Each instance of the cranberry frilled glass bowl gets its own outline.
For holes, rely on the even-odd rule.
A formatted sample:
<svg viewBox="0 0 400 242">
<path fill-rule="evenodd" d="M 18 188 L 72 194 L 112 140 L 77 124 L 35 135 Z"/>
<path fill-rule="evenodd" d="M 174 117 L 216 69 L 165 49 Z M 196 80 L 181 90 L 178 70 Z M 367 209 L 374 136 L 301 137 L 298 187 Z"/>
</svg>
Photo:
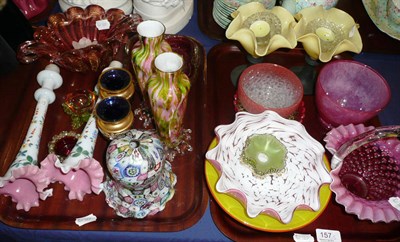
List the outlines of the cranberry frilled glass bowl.
<svg viewBox="0 0 400 242">
<path fill-rule="evenodd" d="M 398 205 L 400 194 L 400 126 L 383 126 L 367 131 L 347 140 L 338 150 L 334 155 L 332 159 L 332 164 L 337 164 L 337 167 L 330 172 L 333 180 L 330 187 L 332 191 L 336 194 L 336 201 L 344 206 L 347 213 L 354 214 L 361 220 L 370 220 L 373 222 L 385 222 L 400 221 L 400 211 Z"/>
<path fill-rule="evenodd" d="M 125 15 L 123 11 L 119 9 L 110 9 L 106 11 L 100 6 L 96 5 L 90 5 L 84 9 L 79 7 L 71 7 L 64 13 L 57 13 L 49 16 L 46 26 L 40 26 L 36 28 L 33 40 L 26 41 L 20 45 L 17 55 L 18 60 L 22 63 L 32 63 L 42 57 L 47 57 L 52 62 L 65 69 L 76 72 L 97 71 L 109 65 L 109 64 L 117 54 L 120 48 L 124 46 L 128 40 L 130 34 L 135 33 L 137 24 L 141 22 L 141 18 L 138 14 Z"/>
<path fill-rule="evenodd" d="M 366 126 L 363 124 L 350 124 L 348 125 L 341 125 L 337 127 L 332 129 L 328 132 L 323 140 L 326 144 L 325 147 L 333 156 L 341 146 L 349 140 L 359 135 L 375 128 L 374 126 Z M 331 162 L 331 167 L 332 169 L 336 168 L 338 164 L 332 163 Z"/>
</svg>

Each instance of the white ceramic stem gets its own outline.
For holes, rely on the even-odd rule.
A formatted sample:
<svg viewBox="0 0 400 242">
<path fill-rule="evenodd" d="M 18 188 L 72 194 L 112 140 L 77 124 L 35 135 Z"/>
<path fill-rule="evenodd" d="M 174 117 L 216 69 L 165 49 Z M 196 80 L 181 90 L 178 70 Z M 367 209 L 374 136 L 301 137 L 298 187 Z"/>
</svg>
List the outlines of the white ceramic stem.
<svg viewBox="0 0 400 242">
<path fill-rule="evenodd" d="M 29 128 L 23 143 L 15 159 L 4 176 L 0 178 L 0 194 L 5 194 L 11 196 L 13 201 L 17 203 L 17 209 L 23 209 L 27 211 L 33 206 L 38 206 L 38 200 L 39 196 L 43 200 L 50 196 L 52 191 L 48 190 L 44 190 L 50 182 L 43 175 L 37 165 L 39 146 L 45 118 L 47 111 L 48 105 L 55 101 L 55 96 L 53 90 L 62 85 L 62 78 L 59 73 L 59 69 L 55 64 L 50 64 L 42 71 L 37 76 L 37 80 L 41 87 L 36 91 L 34 95 L 37 102 L 36 108 Z"/>
<path fill-rule="evenodd" d="M 27 134 L 23 143 L 11 167 L 16 168 L 23 166 L 27 164 L 37 165 L 38 152 L 39 148 L 43 125 L 47 111 L 48 105 L 54 102 L 55 96 L 53 90 L 59 88 L 62 83 L 62 78 L 59 73 L 59 69 L 55 64 L 50 64 L 42 71 L 37 75 L 37 81 L 42 87 L 37 90 L 34 94 L 35 99 L 37 100 L 37 104 L 32 121 L 29 127 Z"/>
</svg>

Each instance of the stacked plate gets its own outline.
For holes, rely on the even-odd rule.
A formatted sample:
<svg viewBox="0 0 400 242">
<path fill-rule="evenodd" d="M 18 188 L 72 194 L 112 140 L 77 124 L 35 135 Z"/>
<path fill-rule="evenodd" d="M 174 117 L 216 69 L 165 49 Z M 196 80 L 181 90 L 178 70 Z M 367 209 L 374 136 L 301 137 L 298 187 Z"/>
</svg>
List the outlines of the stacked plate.
<svg viewBox="0 0 400 242">
<path fill-rule="evenodd" d="M 276 0 L 214 0 L 213 7 L 213 13 L 212 11 L 214 21 L 221 27 L 225 29 L 226 29 L 232 20 L 231 14 L 239 7 L 244 4 L 251 2 L 259 2 L 263 4 L 267 8 L 271 8 L 276 5 L 275 4 Z"/>
</svg>

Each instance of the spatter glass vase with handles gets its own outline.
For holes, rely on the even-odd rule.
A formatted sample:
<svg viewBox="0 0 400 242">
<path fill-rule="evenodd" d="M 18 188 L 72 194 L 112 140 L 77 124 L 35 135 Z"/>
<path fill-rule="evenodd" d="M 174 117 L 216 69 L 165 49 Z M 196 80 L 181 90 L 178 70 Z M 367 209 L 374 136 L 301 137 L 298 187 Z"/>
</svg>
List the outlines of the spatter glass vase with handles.
<svg viewBox="0 0 400 242">
<path fill-rule="evenodd" d="M 167 147 L 175 149 L 179 144 L 185 140 L 184 136 L 186 131 L 183 130 L 183 120 L 187 105 L 188 96 L 191 84 L 189 78 L 182 70 L 183 62 L 183 58 L 179 55 L 173 52 L 166 52 L 156 56 L 154 63 L 154 74 L 149 78 L 148 87 L 148 95 L 153 116 L 157 129 L 161 138 Z"/>
</svg>

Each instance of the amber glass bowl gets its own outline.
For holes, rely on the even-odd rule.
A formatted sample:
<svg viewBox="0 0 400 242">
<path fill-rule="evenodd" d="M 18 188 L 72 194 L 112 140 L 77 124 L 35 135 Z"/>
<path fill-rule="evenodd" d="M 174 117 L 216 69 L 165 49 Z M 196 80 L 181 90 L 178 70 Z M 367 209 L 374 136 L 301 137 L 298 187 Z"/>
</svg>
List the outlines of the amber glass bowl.
<svg viewBox="0 0 400 242">
<path fill-rule="evenodd" d="M 120 48 L 124 46 L 128 39 L 129 35 L 135 32 L 137 24 L 141 21 L 141 17 L 135 14 L 129 15 L 125 15 L 123 11 L 119 9 L 112 9 L 105 11 L 101 6 L 95 5 L 90 5 L 86 8 L 74 7 L 69 8 L 65 13 L 57 13 L 49 16 L 47 26 L 39 26 L 35 31 L 33 40 L 26 41 L 20 45 L 17 55 L 18 60 L 23 63 L 32 63 L 42 57 L 46 57 L 52 62 L 65 69 L 76 72 L 97 71 L 107 66 L 116 56 Z"/>
</svg>

